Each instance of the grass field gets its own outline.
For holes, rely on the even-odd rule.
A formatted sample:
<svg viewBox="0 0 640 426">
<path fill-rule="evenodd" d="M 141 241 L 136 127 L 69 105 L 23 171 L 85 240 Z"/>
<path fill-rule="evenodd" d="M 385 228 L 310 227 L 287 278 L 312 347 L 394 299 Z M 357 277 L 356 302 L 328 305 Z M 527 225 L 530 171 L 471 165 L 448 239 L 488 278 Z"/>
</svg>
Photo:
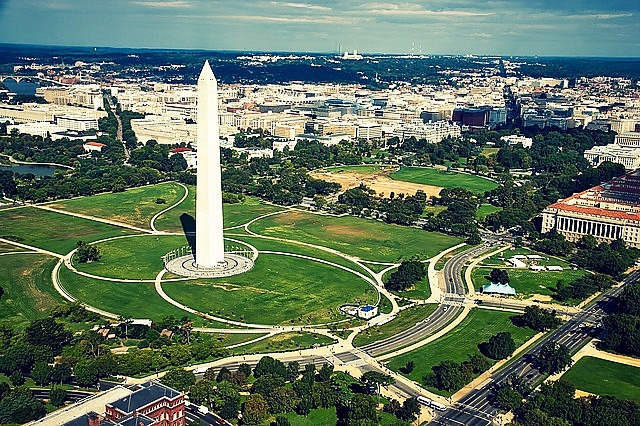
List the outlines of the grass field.
<svg viewBox="0 0 640 426">
<path fill-rule="evenodd" d="M 416 167 L 401 167 L 398 171 L 394 172 L 389 175 L 392 179 L 442 187 L 461 187 L 478 194 L 497 188 L 498 184 L 490 180 L 478 176 L 462 173 L 442 171 L 434 168 Z"/>
<path fill-rule="evenodd" d="M 233 353 L 240 354 L 280 352 L 310 348 L 315 345 L 322 346 L 332 344 L 333 340 L 325 336 L 306 332 L 289 332 L 287 333 L 281 333 L 254 343 L 246 345 L 233 349 Z"/>
<path fill-rule="evenodd" d="M 370 164 L 368 165 L 339 166 L 336 166 L 324 168 L 318 171 L 324 172 L 339 173 L 343 172 L 355 173 L 367 175 L 381 172 L 382 171 L 395 169 L 395 166 L 375 164 Z"/>
<path fill-rule="evenodd" d="M 574 384 L 576 388 L 583 391 L 600 395 L 609 395 L 640 402 L 640 368 L 597 358 L 587 356 L 582 358 L 565 373 L 561 378 Z"/>
<path fill-rule="evenodd" d="M 391 359 L 388 365 L 391 370 L 398 371 L 409 361 L 415 361 L 415 369 L 406 376 L 418 382 L 422 382 L 422 377 L 432 372 L 431 368 L 443 361 L 448 360 L 459 362 L 467 360 L 471 355 L 480 353 L 477 345 L 486 341 L 493 335 L 503 331 L 511 332 L 517 346 L 520 346 L 536 334 L 532 329 L 516 327 L 509 318 L 515 314 L 506 312 L 478 309 L 473 309 L 465 319 L 459 325 L 442 337 L 422 347 L 415 350 Z M 427 389 L 436 393 L 447 396 L 453 394 L 427 387 Z"/>
<path fill-rule="evenodd" d="M 184 189 L 175 182 L 166 182 L 155 185 L 129 189 L 119 193 L 108 193 L 56 202 L 48 205 L 54 208 L 112 220 L 144 228 L 150 228 L 150 220 L 157 213 L 177 202 L 184 194 Z M 166 203 L 162 204 L 155 204 L 158 198 L 164 199 Z"/>
<path fill-rule="evenodd" d="M 488 148 L 488 147 L 482 149 L 481 154 L 482 155 L 486 157 L 488 157 L 493 154 L 497 154 L 500 149 L 501 148 Z"/>
<path fill-rule="evenodd" d="M 188 245 L 186 238 L 182 236 L 169 236 L 142 235 L 112 240 L 98 244 L 102 256 L 100 260 L 82 264 L 75 262 L 74 266 L 81 271 L 100 276 L 122 279 L 154 279 L 163 267 L 162 256 L 175 249 Z"/>
<path fill-rule="evenodd" d="M 377 299 L 377 291 L 362 279 L 346 271 L 316 262 L 308 260 L 279 255 L 261 254 L 257 260 L 253 269 L 243 274 L 226 278 L 164 283 L 163 288 L 167 294 L 176 300 L 197 310 L 230 319 L 252 323 L 269 324 L 314 324 L 344 317 L 338 313 L 339 306 L 348 303 L 375 303 Z"/>
<path fill-rule="evenodd" d="M 437 304 L 429 304 L 425 305 L 421 305 L 401 311 L 395 319 L 383 325 L 369 328 L 359 333 L 354 339 L 353 343 L 355 347 L 360 347 L 395 335 L 413 326 L 427 317 L 437 309 Z"/>
<path fill-rule="evenodd" d="M 82 240 L 89 242 L 114 236 L 133 234 L 129 230 L 106 224 L 31 207 L 22 208 L 0 211 L 0 237 L 54 252 L 60 254 L 65 254 L 75 248 L 77 241 Z"/>
<path fill-rule="evenodd" d="M 307 417 L 298 415 L 294 412 L 286 413 L 286 417 L 289 419 L 291 426 L 307 426 L 330 425 L 335 425 L 337 422 L 337 416 L 335 407 L 331 408 L 320 408 L 311 410 Z M 378 410 L 379 426 L 409 426 L 411 423 L 401 421 L 393 415 L 389 413 Z"/>
<path fill-rule="evenodd" d="M 516 289 L 517 295 L 527 297 L 536 294 L 547 296 L 552 296 L 556 293 L 555 289 L 559 280 L 569 283 L 588 273 L 583 270 L 575 270 L 569 269 L 562 271 L 546 271 L 536 272 L 525 269 L 508 268 L 508 272 L 510 279 L 510 285 Z M 490 282 L 484 277 L 489 274 L 492 268 L 486 268 L 475 268 L 472 272 L 472 279 L 475 288 L 479 288 Z"/>
<path fill-rule="evenodd" d="M 348 216 L 340 217 L 323 216 L 300 212 L 289 212 L 262 219 L 254 223 L 250 228 L 254 233 L 296 240 L 329 247 L 350 255 L 359 257 L 366 260 L 394 262 L 404 258 L 409 258 L 416 255 L 423 259 L 429 258 L 441 251 L 460 242 L 460 239 L 442 234 L 424 231 L 418 229 Z"/>
<path fill-rule="evenodd" d="M 284 210 L 284 208 L 264 203 L 258 198 L 247 196 L 244 203 L 232 204 L 223 204 L 224 226 L 226 228 L 241 225 L 264 214 L 271 213 L 277 211 Z M 189 195 L 184 201 L 174 208 L 159 216 L 155 223 L 156 228 L 163 231 L 176 232 L 183 232 L 184 228 L 181 220 L 181 216 L 191 222 L 187 227 L 193 227 L 195 223 L 195 186 L 188 186 L 189 190 Z"/>
<path fill-rule="evenodd" d="M 15 245 L 2 242 L 0 242 L 0 253 L 17 252 L 25 252 L 29 249 L 25 249 Z"/>
<path fill-rule="evenodd" d="M 232 238 L 245 242 L 255 247 L 260 251 L 271 251 L 293 253 L 308 256 L 325 260 L 341 265 L 353 270 L 366 274 L 366 271 L 357 264 L 338 255 L 319 249 L 299 244 L 293 243 L 283 242 L 275 240 L 252 236 L 248 234 L 235 234 L 236 230 L 232 230 L 224 234 Z"/>
<path fill-rule="evenodd" d="M 412 299 L 428 299 L 431 295 L 431 291 L 428 277 L 426 277 L 419 282 L 418 282 L 411 288 L 407 290 L 403 291 L 397 291 L 391 292 L 401 297 Z M 397 267 L 387 272 L 383 276 L 383 282 L 387 282 L 389 278 L 393 273 L 397 271 Z M 428 264 L 425 264 L 425 271 L 428 266 Z"/>
<path fill-rule="evenodd" d="M 494 206 L 490 204 L 483 204 L 477 209 L 476 216 L 477 218 L 482 220 L 486 218 L 487 216 L 491 214 L 502 210 L 502 208 L 500 207 Z"/>
<path fill-rule="evenodd" d="M 62 303 L 63 299 L 55 290 L 51 282 L 51 271 L 56 262 L 52 257 L 38 254 L 17 254 L 0 256 L 0 286 L 5 291 L 0 300 L 0 322 L 6 322 L 17 328 L 23 328 L 29 321 L 43 317 L 53 308 Z"/>
<path fill-rule="evenodd" d="M 153 283 L 126 283 L 95 280 L 78 275 L 62 267 L 58 275 L 63 286 L 68 292 L 81 301 L 95 307 L 118 315 L 129 316 L 135 318 L 146 318 L 158 321 L 169 315 L 179 318 L 186 316 L 193 319 L 198 326 L 204 325 L 206 321 L 199 317 L 190 314 L 164 301 L 155 291 Z M 227 327 L 222 324 L 216 323 L 212 327 Z"/>
</svg>

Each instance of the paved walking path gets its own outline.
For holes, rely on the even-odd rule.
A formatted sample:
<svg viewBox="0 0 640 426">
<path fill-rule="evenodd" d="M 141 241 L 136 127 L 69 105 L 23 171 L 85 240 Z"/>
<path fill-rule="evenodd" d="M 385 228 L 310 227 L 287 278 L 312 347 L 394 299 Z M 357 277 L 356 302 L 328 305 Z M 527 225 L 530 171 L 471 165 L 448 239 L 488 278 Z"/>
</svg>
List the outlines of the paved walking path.
<svg viewBox="0 0 640 426">
<path fill-rule="evenodd" d="M 138 232 L 151 234 L 158 233 L 148 229 L 141 228 L 136 226 L 123 223 L 111 220 L 83 214 L 79 213 L 71 212 L 59 209 L 54 208 L 44 205 L 33 205 L 34 208 L 36 208 L 62 214 L 103 223 L 119 227 L 130 229 Z"/>
</svg>

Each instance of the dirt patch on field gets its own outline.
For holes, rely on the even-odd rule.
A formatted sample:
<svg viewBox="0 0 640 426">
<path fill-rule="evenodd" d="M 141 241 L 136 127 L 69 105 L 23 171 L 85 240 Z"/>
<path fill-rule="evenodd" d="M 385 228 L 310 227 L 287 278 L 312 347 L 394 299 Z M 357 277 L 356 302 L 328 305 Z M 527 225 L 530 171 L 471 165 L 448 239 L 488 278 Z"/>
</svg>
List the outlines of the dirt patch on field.
<svg viewBox="0 0 640 426">
<path fill-rule="evenodd" d="M 370 237 L 370 235 L 362 229 L 355 228 L 350 226 L 340 225 L 328 225 L 324 228 L 328 233 L 342 235 L 358 237 Z"/>
<path fill-rule="evenodd" d="M 348 172 L 342 172 L 338 173 L 314 171 L 309 174 L 314 178 L 319 179 L 340 184 L 342 189 L 345 190 L 356 187 L 363 184 L 372 189 L 380 196 L 387 198 L 392 191 L 397 195 L 401 193 L 408 195 L 414 195 L 418 190 L 422 190 L 429 197 L 438 196 L 442 188 L 434 186 L 393 180 L 387 176 L 393 170 L 382 170 L 382 171 L 367 175 L 358 173 Z"/>
</svg>

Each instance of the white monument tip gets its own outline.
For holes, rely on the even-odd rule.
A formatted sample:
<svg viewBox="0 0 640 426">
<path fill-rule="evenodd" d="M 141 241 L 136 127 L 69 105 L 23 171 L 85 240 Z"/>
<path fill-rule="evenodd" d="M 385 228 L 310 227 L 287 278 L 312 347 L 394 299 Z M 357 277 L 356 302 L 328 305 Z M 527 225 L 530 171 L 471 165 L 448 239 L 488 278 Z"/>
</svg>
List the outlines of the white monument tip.
<svg viewBox="0 0 640 426">
<path fill-rule="evenodd" d="M 198 79 L 199 80 L 211 80 L 215 82 L 217 81 L 208 61 L 207 59 L 204 64 Z"/>
</svg>

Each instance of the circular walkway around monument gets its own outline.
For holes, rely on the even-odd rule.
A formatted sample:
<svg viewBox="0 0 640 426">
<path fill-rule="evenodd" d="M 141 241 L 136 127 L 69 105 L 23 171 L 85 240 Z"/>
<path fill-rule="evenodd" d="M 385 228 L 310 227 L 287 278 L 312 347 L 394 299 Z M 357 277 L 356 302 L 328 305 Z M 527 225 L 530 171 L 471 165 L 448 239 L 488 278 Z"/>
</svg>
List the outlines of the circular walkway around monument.
<svg viewBox="0 0 640 426">
<path fill-rule="evenodd" d="M 219 266 L 212 268 L 204 268 L 197 265 L 195 261 L 194 256 L 190 254 L 173 259 L 169 261 L 165 264 L 165 269 L 177 275 L 196 278 L 210 278 L 227 277 L 243 273 L 252 269 L 254 265 L 253 259 L 238 254 L 226 252 L 224 262 L 220 263 Z"/>
</svg>

